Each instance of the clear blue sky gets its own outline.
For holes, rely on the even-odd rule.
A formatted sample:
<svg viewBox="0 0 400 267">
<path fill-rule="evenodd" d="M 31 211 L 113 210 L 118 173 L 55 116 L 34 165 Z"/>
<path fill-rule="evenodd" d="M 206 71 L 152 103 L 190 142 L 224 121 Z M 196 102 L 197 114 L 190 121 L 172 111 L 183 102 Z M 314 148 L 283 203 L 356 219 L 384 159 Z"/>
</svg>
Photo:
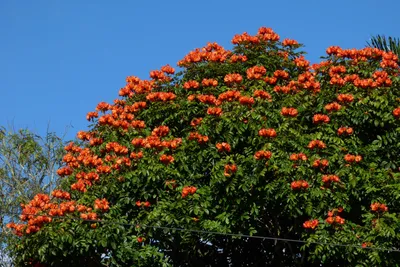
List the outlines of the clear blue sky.
<svg viewBox="0 0 400 267">
<path fill-rule="evenodd" d="M 85 118 L 86 113 L 95 109 L 98 102 L 103 101 L 111 102 L 118 97 L 118 90 L 125 85 L 125 76 L 132 75 L 147 78 L 150 70 L 157 69 L 168 63 L 173 65 L 192 49 L 203 46 L 209 41 L 215 41 L 227 48 L 231 48 L 230 41 L 234 34 L 246 31 L 253 35 L 260 26 L 272 27 L 282 38 L 293 38 L 306 45 L 307 58 L 316 63 L 329 45 L 337 45 L 347 48 L 362 48 L 371 35 L 382 34 L 400 37 L 399 0 L 338 0 L 334 1 L 302 0 L 270 1 L 266 0 L 244 1 L 229 0 L 175 1 L 120 0 L 116 1 L 96 0 L 39 0 L 33 1 L 11 0 L 0 0 L 0 107 L 1 111 L 0 125 L 14 124 L 16 128 L 27 127 L 42 134 L 50 123 L 50 130 L 63 134 L 67 125 L 74 126 L 68 130 L 67 138 L 72 139 L 78 130 L 85 130 L 88 124 Z"/>
</svg>

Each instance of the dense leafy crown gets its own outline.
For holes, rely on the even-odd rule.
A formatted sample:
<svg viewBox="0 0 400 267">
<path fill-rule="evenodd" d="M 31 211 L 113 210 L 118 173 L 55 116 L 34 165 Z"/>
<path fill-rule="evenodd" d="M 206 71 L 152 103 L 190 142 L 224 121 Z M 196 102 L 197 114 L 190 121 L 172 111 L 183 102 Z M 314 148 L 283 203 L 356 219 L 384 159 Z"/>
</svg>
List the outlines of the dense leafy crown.
<svg viewBox="0 0 400 267">
<path fill-rule="evenodd" d="M 150 81 L 130 76 L 113 104 L 99 103 L 95 112 L 88 112 L 87 119 L 94 122 L 88 132 L 78 132 L 81 145 L 72 143 L 65 147 L 64 166 L 57 173 L 65 177 L 61 188 L 49 195 L 38 195 L 30 202 L 22 206 L 21 224 L 9 224 L 19 237 L 13 252 L 19 265 L 41 263 L 50 266 L 81 264 L 91 266 L 111 263 L 115 266 L 258 266 L 282 264 L 288 266 L 308 263 L 386 265 L 400 259 L 400 253 L 374 250 L 399 248 L 400 162 L 399 156 L 400 138 L 400 99 L 398 58 L 392 53 L 370 48 L 348 50 L 333 46 L 327 49 L 327 55 L 321 63 L 312 65 L 305 59 L 297 41 L 288 39 L 282 40 L 272 29 L 262 27 L 255 36 L 244 33 L 233 37 L 233 50 L 227 50 L 215 43 L 208 43 L 205 47 L 192 51 L 179 62 L 180 72 L 168 65 L 150 72 Z M 235 233 L 304 240 L 308 243 L 274 242 L 266 239 L 242 238 L 212 234 L 208 232 Z M 360 247 L 330 246 L 311 242 L 350 244 Z M 205 231 L 191 232 L 157 227 L 180 228 Z"/>
</svg>

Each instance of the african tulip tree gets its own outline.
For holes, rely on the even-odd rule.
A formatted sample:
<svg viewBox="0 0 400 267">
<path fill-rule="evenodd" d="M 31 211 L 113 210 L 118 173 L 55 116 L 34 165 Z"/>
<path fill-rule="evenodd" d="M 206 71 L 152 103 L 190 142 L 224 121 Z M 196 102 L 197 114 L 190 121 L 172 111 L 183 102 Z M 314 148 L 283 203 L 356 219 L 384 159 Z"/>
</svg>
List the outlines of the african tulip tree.
<svg viewBox="0 0 400 267">
<path fill-rule="evenodd" d="M 14 249 L 18 265 L 42 262 L 45 266 L 81 265 L 94 266 L 111 263 L 115 266 L 245 266 L 321 264 L 332 265 L 392 265 L 400 259 L 400 253 L 384 251 L 399 248 L 400 162 L 398 151 L 400 144 L 400 96 L 397 57 L 392 53 L 370 48 L 348 50 L 334 46 L 327 48 L 327 55 L 321 63 L 312 65 L 303 56 L 297 40 L 283 39 L 269 28 L 260 28 L 256 35 L 244 34 L 233 36 L 233 50 L 227 50 L 215 43 L 208 43 L 204 48 L 194 50 L 177 63 L 182 70 L 175 75 L 175 69 L 168 65 L 150 72 L 150 80 L 142 80 L 133 76 L 127 78 L 125 86 L 119 92 L 120 97 L 111 104 L 102 102 L 86 118 L 93 123 L 89 131 L 78 133 L 78 138 L 84 141 L 83 147 L 72 144 L 65 147 L 64 166 L 57 173 L 64 178 L 63 185 L 51 195 L 39 195 L 23 206 L 20 224 L 9 225 L 20 238 Z M 302 243 L 214 234 L 209 232 L 244 234 L 308 241 Z M 184 231 L 170 228 L 181 228 L 200 231 Z M 345 248 L 333 244 L 349 244 Z"/>
</svg>

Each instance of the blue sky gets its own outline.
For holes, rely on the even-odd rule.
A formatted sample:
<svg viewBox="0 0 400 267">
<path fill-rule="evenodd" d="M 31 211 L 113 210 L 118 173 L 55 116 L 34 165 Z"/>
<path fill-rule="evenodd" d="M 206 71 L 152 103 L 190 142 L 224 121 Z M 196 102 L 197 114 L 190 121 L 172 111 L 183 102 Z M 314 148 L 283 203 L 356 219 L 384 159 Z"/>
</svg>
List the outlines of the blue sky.
<svg viewBox="0 0 400 267">
<path fill-rule="evenodd" d="M 371 35 L 382 34 L 400 37 L 399 16 L 400 0 L 338 0 L 334 1 L 302 0 L 270 1 L 266 0 L 246 1 L 226 0 L 178 1 L 167 1 L 121 0 L 117 1 L 95 0 L 39 0 L 33 1 L 11 0 L 0 0 L 0 111 L 0 126 L 13 125 L 17 128 L 28 128 L 42 134 L 46 132 L 47 127 L 61 135 L 69 127 L 66 138 L 72 140 L 78 130 L 85 130 L 88 124 L 85 118 L 87 112 L 94 110 L 99 101 L 111 102 L 118 97 L 118 90 L 124 86 L 126 76 L 133 75 L 148 79 L 148 72 L 168 63 L 174 65 L 189 51 L 204 45 L 209 41 L 217 42 L 227 48 L 231 48 L 230 41 L 234 34 L 246 31 L 253 35 L 260 26 L 272 27 L 282 38 L 293 38 L 304 44 L 308 59 L 313 63 L 318 61 L 328 46 L 337 45 L 347 48 L 362 48 Z"/>
</svg>

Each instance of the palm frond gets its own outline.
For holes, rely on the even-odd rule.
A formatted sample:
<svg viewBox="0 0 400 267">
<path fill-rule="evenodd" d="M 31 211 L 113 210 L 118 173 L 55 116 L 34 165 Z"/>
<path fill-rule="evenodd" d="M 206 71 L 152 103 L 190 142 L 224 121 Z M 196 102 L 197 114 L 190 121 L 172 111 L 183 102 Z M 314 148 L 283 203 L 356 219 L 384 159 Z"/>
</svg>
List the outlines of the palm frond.
<svg viewBox="0 0 400 267">
<path fill-rule="evenodd" d="M 378 48 L 379 49 L 387 52 L 391 51 L 396 54 L 400 59 L 400 39 L 398 38 L 390 37 L 386 37 L 383 35 L 375 35 L 377 36 L 372 36 L 369 42 L 367 42 L 367 46 L 370 47 Z"/>
</svg>

